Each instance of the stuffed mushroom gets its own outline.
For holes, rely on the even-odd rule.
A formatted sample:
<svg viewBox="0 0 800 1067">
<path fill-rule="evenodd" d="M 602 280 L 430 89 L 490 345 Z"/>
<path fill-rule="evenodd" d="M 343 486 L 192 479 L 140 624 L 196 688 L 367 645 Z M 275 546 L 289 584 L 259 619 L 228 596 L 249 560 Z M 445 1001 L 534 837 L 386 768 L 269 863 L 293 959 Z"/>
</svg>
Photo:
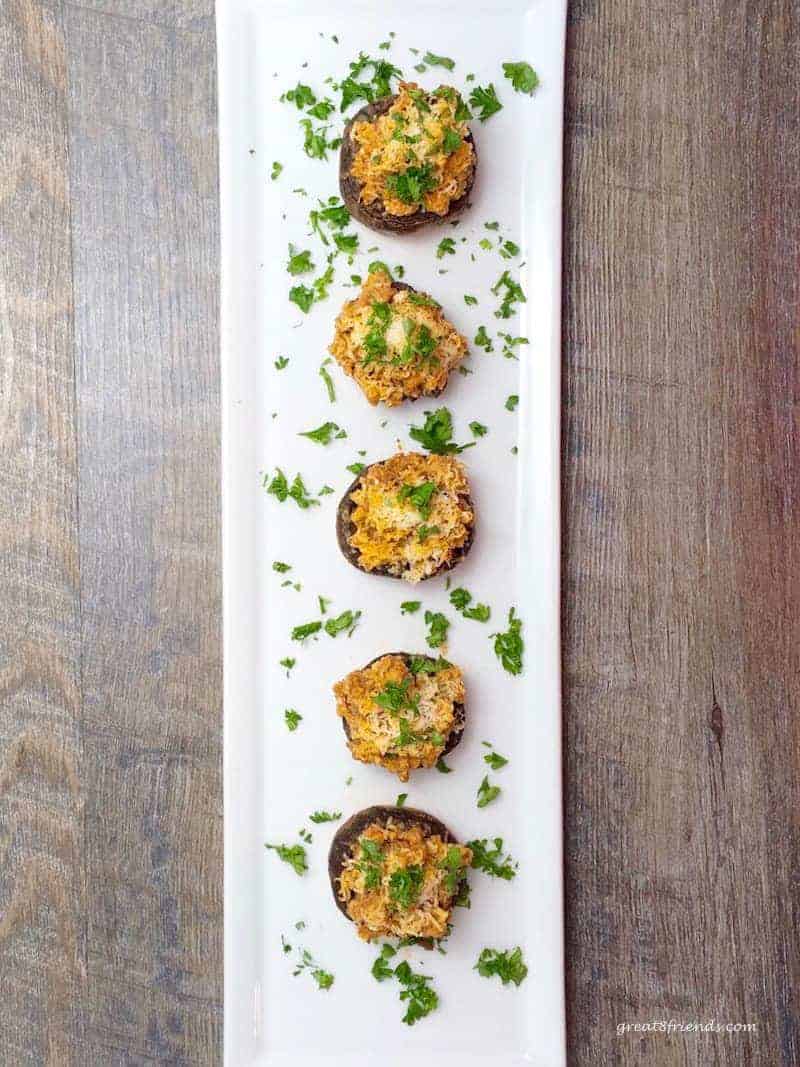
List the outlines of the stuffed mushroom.
<svg viewBox="0 0 800 1067">
<path fill-rule="evenodd" d="M 348 561 L 361 570 L 415 583 L 452 569 L 467 555 L 473 541 L 475 520 L 468 479 L 463 465 L 451 456 L 407 452 L 368 466 L 358 475 L 343 496 L 337 511 L 337 535 L 340 548 Z"/>
<path fill-rule="evenodd" d="M 412 938 L 430 944 L 448 935 L 453 907 L 465 900 L 465 877 L 472 858 L 472 850 L 459 844 L 440 820 L 420 810 L 375 805 L 351 817 L 336 833 L 329 854 L 329 877 L 336 904 L 346 917 L 356 924 L 358 936 L 367 942 L 382 937 Z"/>
<path fill-rule="evenodd" d="M 475 144 L 467 123 L 471 115 L 459 93 L 453 87 L 441 86 L 432 92 L 426 92 L 414 83 L 401 83 L 397 94 L 371 103 L 360 110 L 345 126 L 340 154 L 340 187 L 342 198 L 352 215 L 364 224 L 378 231 L 407 232 L 427 224 L 455 219 L 465 209 L 475 178 L 477 159 Z"/>
<path fill-rule="evenodd" d="M 349 749 L 355 759 L 387 768 L 405 782 L 412 770 L 433 767 L 440 758 L 454 749 L 461 739 L 465 723 L 465 688 L 462 674 L 458 667 L 441 658 L 397 652 L 378 657 L 359 670 L 355 670 L 334 685 L 337 714 L 341 717 Z"/>
<path fill-rule="evenodd" d="M 401 282 L 394 281 L 383 266 L 379 265 L 369 273 L 358 296 L 345 304 L 336 321 L 334 338 L 329 350 L 346 374 L 355 380 L 371 404 L 397 405 L 406 400 L 440 395 L 447 383 L 450 372 L 458 366 L 468 353 L 468 342 L 447 319 L 437 301 Z"/>
</svg>

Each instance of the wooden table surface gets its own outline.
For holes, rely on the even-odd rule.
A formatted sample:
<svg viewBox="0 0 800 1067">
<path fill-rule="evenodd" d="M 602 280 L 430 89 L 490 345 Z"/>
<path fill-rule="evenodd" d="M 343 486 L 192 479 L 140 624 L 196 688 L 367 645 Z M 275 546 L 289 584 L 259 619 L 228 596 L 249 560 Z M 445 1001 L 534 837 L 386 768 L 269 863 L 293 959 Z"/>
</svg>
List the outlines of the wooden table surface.
<svg viewBox="0 0 800 1067">
<path fill-rule="evenodd" d="M 795 0 L 574 0 L 570 14 L 566 117 L 563 442 L 563 615 L 569 1063 L 589 1067 L 799 1064 L 800 732 L 800 8 Z M 0 1063 L 4 1065 L 220 1064 L 222 1035 L 222 842 L 217 178 L 214 27 L 211 0 L 1 0 L 0 11 L 0 891 Z M 756 1024 L 756 1033 L 617 1034 L 619 1024 L 668 1019 Z"/>
</svg>

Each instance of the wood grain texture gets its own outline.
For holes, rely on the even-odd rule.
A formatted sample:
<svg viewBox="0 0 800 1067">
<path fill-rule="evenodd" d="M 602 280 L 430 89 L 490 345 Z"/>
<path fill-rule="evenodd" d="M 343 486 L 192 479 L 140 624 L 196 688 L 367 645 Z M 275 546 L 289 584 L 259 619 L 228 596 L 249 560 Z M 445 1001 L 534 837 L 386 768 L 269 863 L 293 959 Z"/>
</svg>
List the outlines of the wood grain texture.
<svg viewBox="0 0 800 1067">
<path fill-rule="evenodd" d="M 800 1062 L 798 1014 L 799 945 L 797 935 L 800 599 L 798 257 L 800 242 L 800 26 L 794 1 L 674 3 L 657 12 L 636 0 L 573 4 L 569 36 L 567 121 L 563 545 L 569 1040 L 572 1063 L 636 1065 L 793 1065 Z M 757 1023 L 758 1034 L 616 1035 L 616 1023 L 665 1019 Z"/>
<path fill-rule="evenodd" d="M 573 0 L 570 13 L 566 130 L 564 341 L 564 653 L 569 1045 L 571 1065 L 753 1067 L 800 1064 L 798 911 L 800 726 L 800 535 L 798 467 L 800 195 L 800 28 L 795 0 L 678 0 L 657 10 L 643 0 Z M 221 1063 L 222 907 L 217 239 L 214 39 L 211 0 L 6 0 L 0 12 L 0 326 L 0 500 L 0 1063 L 14 1065 L 211 1064 Z M 756 1035 L 616 1035 L 616 1024 L 665 1018 L 757 1023 Z"/>
<path fill-rule="evenodd" d="M 70 166 L 74 264 L 83 648 L 84 742 L 86 753 L 89 983 L 84 1022 L 84 1046 L 92 1063 L 124 1059 L 189 1064 L 214 1062 L 220 1053 L 222 964 L 221 611 L 219 495 L 218 268 L 214 33 L 188 33 L 75 8 L 66 11 L 70 90 Z"/>
<path fill-rule="evenodd" d="M 56 6 L 46 9 L 22 0 L 9 0 L 0 13 L 0 140 L 3 162 L 0 184 L 0 496 L 0 982 L 0 1062 L 16 1066 L 67 1063 L 76 1027 L 75 1006 L 83 1000 L 86 980 L 84 810 L 86 797 L 81 749 L 80 607 L 68 168 L 66 72 L 62 11 Z"/>
</svg>

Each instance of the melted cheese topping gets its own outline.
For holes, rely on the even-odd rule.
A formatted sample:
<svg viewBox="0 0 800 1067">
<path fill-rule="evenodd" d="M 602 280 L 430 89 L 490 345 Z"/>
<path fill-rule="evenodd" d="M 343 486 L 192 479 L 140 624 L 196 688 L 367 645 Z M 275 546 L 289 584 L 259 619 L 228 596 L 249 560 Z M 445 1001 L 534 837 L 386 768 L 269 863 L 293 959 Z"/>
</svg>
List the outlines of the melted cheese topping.
<svg viewBox="0 0 800 1067">
<path fill-rule="evenodd" d="M 358 383 L 371 404 L 383 403 L 392 407 L 405 400 L 439 394 L 446 384 L 450 373 L 468 354 L 468 342 L 444 316 L 439 306 L 424 295 L 395 288 L 389 275 L 383 269 L 377 269 L 368 275 L 357 298 L 346 303 L 336 321 L 334 339 L 329 350 L 344 371 Z M 376 356 L 364 342 L 375 335 L 383 340 L 386 351 Z M 375 305 L 386 306 L 384 320 L 376 324 Z"/>
<path fill-rule="evenodd" d="M 347 723 L 349 734 L 348 745 L 353 756 L 359 761 L 378 765 L 396 773 L 402 781 L 407 781 L 411 770 L 433 766 L 443 752 L 456 722 L 455 705 L 464 703 L 465 691 L 461 670 L 451 665 L 431 674 L 410 674 L 404 656 L 387 654 L 365 668 L 352 672 L 334 685 L 337 712 Z M 404 695 L 399 702 L 401 706 L 394 711 L 374 701 L 391 684 L 404 687 Z M 416 739 L 410 743 L 400 744 L 400 718 L 405 720 Z"/>
<path fill-rule="evenodd" d="M 364 472 L 350 498 L 355 505 L 350 517 L 354 530 L 347 540 L 359 552 L 359 566 L 368 571 L 384 567 L 391 574 L 415 583 L 436 573 L 455 558 L 456 552 L 467 543 L 474 525 L 474 512 L 469 502 L 469 484 L 462 464 L 450 456 L 399 453 L 386 461 L 372 465 Z M 412 500 L 400 497 L 404 486 L 420 486 L 426 483 L 435 483 L 436 489 L 429 501 L 430 512 L 424 518 Z"/>
<path fill-rule="evenodd" d="M 348 915 L 356 923 L 359 937 L 368 941 L 381 937 L 414 937 L 440 939 L 447 934 L 452 908 L 458 892 L 458 876 L 447 877 L 454 869 L 468 867 L 473 855 L 468 847 L 446 843 L 439 835 L 425 836 L 419 826 L 407 827 L 390 819 L 383 825 L 372 823 L 354 845 L 339 880 L 339 897 L 345 904 Z M 409 907 L 399 902 L 392 888 L 392 874 L 417 867 L 414 898 Z M 361 844 L 364 840 L 373 843 L 372 856 L 380 855 L 375 862 L 365 855 Z"/>
<path fill-rule="evenodd" d="M 455 91 L 442 86 L 446 95 L 427 94 L 414 83 L 401 83 L 395 101 L 386 113 L 373 121 L 355 122 L 350 135 L 356 147 L 351 173 L 361 185 L 360 200 L 367 205 L 380 200 L 386 212 L 395 216 L 413 215 L 421 209 L 444 216 L 453 202 L 465 194 L 475 166 L 476 157 L 472 144 L 465 139 L 468 132 L 467 121 L 456 119 L 459 97 Z M 420 200 L 412 203 L 398 195 L 397 175 L 407 175 L 410 170 L 412 174 L 423 170 L 426 176 L 425 189 Z M 456 134 L 461 142 L 454 148 Z"/>
</svg>

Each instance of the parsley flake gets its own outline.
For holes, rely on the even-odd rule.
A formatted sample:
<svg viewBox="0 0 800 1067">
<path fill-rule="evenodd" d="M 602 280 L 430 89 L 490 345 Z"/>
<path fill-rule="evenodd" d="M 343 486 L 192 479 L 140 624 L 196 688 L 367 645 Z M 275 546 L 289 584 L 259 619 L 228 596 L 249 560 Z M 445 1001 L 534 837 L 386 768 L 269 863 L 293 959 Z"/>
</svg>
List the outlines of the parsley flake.
<svg viewBox="0 0 800 1067">
<path fill-rule="evenodd" d="M 511 83 L 515 91 L 532 95 L 539 84 L 539 77 L 529 63 L 522 61 L 518 62 L 504 62 L 502 66 L 504 75 Z"/>
<path fill-rule="evenodd" d="M 496 655 L 500 660 L 505 670 L 512 675 L 520 675 L 523 665 L 522 660 L 524 649 L 524 642 L 521 635 L 522 625 L 522 620 L 516 617 L 513 606 L 509 611 L 507 631 L 491 635 L 494 639 L 494 650 Z"/>
<path fill-rule="evenodd" d="M 284 844 L 272 844 L 268 843 L 264 846 L 269 850 L 274 850 L 281 860 L 285 862 L 292 867 L 296 874 L 301 876 L 308 870 L 307 859 L 307 854 L 304 846 L 299 844 L 291 846 Z"/>
<path fill-rule="evenodd" d="M 523 959 L 521 948 L 517 947 L 511 952 L 488 948 L 483 949 L 474 968 L 483 977 L 499 976 L 504 986 L 512 982 L 518 987 L 528 974 L 528 968 Z"/>
<path fill-rule="evenodd" d="M 284 710 L 284 717 L 286 725 L 289 731 L 292 732 L 296 731 L 303 717 L 294 709 L 288 709 Z"/>
</svg>

